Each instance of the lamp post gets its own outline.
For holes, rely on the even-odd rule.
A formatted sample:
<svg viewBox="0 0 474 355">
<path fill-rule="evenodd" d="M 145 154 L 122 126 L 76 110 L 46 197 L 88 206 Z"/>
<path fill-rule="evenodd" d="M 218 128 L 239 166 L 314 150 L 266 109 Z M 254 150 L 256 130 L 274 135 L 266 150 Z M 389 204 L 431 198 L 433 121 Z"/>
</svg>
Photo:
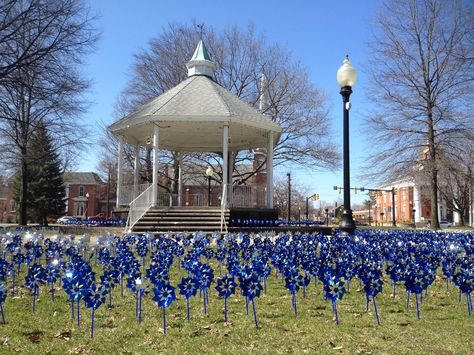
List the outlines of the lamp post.
<svg viewBox="0 0 474 355">
<path fill-rule="evenodd" d="M 211 194 L 211 177 L 213 176 L 214 172 L 212 167 L 210 166 L 209 166 L 206 171 L 205 174 L 207 175 L 208 179 L 208 207 L 210 206 Z"/>
<path fill-rule="evenodd" d="M 329 209 L 327 208 L 325 208 L 326 218 L 326 225 L 328 228 L 329 220 Z"/>
<path fill-rule="evenodd" d="M 350 170 L 349 147 L 349 110 L 351 106 L 349 99 L 352 92 L 352 87 L 355 83 L 357 75 L 349 60 L 347 55 L 337 73 L 337 80 L 340 87 L 341 88 L 340 93 L 343 99 L 343 166 L 344 176 L 343 180 L 344 190 L 344 207 L 340 224 L 340 228 L 344 234 L 353 234 L 355 227 L 352 214 L 350 199 Z"/>
<path fill-rule="evenodd" d="M 291 206 L 291 173 L 289 172 L 287 173 L 288 181 L 288 209 L 287 222 L 291 221 L 290 220 Z"/>
<path fill-rule="evenodd" d="M 415 218 L 416 214 L 416 209 L 412 209 L 413 217 L 413 224 L 416 230 L 416 222 Z"/>
<path fill-rule="evenodd" d="M 87 219 L 88 211 L 89 197 L 90 197 L 89 193 L 86 193 L 85 198 L 86 196 L 86 206 L 85 215 L 85 219 Z"/>
</svg>

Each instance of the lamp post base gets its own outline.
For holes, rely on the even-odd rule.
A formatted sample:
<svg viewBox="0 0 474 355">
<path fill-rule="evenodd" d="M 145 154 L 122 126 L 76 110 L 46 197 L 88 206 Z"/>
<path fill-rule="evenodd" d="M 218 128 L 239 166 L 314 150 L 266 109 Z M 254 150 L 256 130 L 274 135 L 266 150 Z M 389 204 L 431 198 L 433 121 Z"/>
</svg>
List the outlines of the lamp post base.
<svg viewBox="0 0 474 355">
<path fill-rule="evenodd" d="M 342 232 L 342 234 L 347 235 L 353 235 L 356 228 L 353 218 L 351 209 L 344 209 L 342 213 L 342 217 L 339 226 Z"/>
</svg>

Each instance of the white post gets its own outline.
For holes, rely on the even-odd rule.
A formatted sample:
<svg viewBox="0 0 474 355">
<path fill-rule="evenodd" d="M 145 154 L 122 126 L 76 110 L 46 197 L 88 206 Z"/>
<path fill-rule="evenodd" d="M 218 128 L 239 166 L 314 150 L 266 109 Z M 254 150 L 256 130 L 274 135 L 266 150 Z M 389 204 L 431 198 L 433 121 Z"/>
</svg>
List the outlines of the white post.
<svg viewBox="0 0 474 355">
<path fill-rule="evenodd" d="M 228 193 L 228 198 L 227 200 L 229 204 L 229 206 L 232 206 L 233 200 L 233 173 L 234 159 L 234 155 L 232 151 L 231 150 L 228 154 L 228 186 L 229 184 Z"/>
<path fill-rule="evenodd" d="M 224 125 L 223 132 L 223 174 L 222 193 L 223 199 L 227 196 L 227 193 L 224 194 L 224 189 L 227 189 L 228 183 L 228 157 L 229 159 L 228 152 L 228 133 L 229 127 L 227 123 Z M 224 208 L 228 202 L 223 200 L 224 201 L 222 201 Z"/>
<path fill-rule="evenodd" d="M 416 184 L 415 182 L 415 184 L 413 187 L 413 197 L 414 201 L 415 217 L 415 223 L 421 222 L 422 211 L 421 210 L 422 206 L 421 203 L 421 199 L 420 190 Z"/>
<path fill-rule="evenodd" d="M 182 186 L 183 188 L 182 181 L 182 154 L 183 156 L 182 152 L 179 152 L 178 155 L 178 170 L 179 168 L 178 175 L 178 206 L 182 207 Z"/>
<path fill-rule="evenodd" d="M 123 140 L 122 136 L 118 136 L 118 151 L 117 172 L 117 187 L 116 196 L 116 207 L 119 208 L 121 204 L 122 193 L 122 186 L 123 182 L 122 179 L 123 151 Z"/>
<path fill-rule="evenodd" d="M 153 143 L 153 167 L 152 184 L 153 182 L 152 192 L 153 196 L 152 197 L 152 205 L 155 206 L 157 205 L 158 183 L 158 157 L 159 135 L 159 129 L 158 125 L 154 124 Z"/>
<path fill-rule="evenodd" d="M 455 225 L 459 225 L 461 220 L 462 216 L 460 216 L 460 213 L 456 211 L 453 211 L 453 224 Z M 456 206 L 456 203 L 453 199 L 453 205 Z"/>
<path fill-rule="evenodd" d="M 138 195 L 138 184 L 139 180 L 140 162 L 140 145 L 137 143 L 135 146 L 134 166 L 134 184 L 133 189 L 134 187 L 134 193 L 133 198 L 135 199 Z"/>
<path fill-rule="evenodd" d="M 271 131 L 270 130 L 269 135 L 267 150 L 266 173 L 267 171 L 267 207 L 269 208 L 273 208 L 273 143 L 274 145 L 273 138 L 273 132 Z"/>
</svg>

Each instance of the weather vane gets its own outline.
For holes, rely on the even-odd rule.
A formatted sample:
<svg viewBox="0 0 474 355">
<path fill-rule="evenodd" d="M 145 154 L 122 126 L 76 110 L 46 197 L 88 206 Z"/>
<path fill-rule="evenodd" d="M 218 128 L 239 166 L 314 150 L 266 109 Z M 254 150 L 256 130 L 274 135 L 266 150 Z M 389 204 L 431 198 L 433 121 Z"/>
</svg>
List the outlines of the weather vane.
<svg viewBox="0 0 474 355">
<path fill-rule="evenodd" d="M 198 24 L 197 27 L 200 34 L 200 38 L 201 40 L 203 39 L 204 29 L 204 24 Z"/>
</svg>

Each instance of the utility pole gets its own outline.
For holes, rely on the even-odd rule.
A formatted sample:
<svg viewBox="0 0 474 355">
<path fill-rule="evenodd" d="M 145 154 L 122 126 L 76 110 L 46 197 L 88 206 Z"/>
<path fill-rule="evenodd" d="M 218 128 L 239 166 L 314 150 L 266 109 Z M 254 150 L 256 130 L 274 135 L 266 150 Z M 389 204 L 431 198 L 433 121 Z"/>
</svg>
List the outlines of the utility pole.
<svg viewBox="0 0 474 355">
<path fill-rule="evenodd" d="M 287 222 L 291 221 L 290 220 L 291 210 L 291 173 L 289 172 L 287 173 L 288 181 L 288 207 Z"/>
</svg>

